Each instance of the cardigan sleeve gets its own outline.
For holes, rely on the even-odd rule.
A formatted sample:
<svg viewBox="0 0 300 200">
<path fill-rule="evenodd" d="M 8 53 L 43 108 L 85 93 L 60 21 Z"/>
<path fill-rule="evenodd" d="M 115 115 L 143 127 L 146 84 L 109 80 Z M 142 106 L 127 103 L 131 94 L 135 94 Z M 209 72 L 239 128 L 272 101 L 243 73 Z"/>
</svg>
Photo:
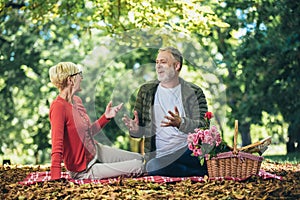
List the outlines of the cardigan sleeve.
<svg viewBox="0 0 300 200">
<path fill-rule="evenodd" d="M 147 116 L 151 116 L 149 114 L 152 100 L 151 99 L 153 98 L 152 95 L 149 95 L 150 92 L 152 88 L 151 88 L 146 84 L 145 84 L 141 86 L 137 94 L 136 100 L 134 106 L 134 111 L 136 111 L 138 115 L 139 123 L 139 129 L 137 133 L 129 132 L 130 136 L 134 138 L 142 138 L 145 134 L 147 131 L 146 125 L 146 121 L 150 122 L 152 120 Z"/>
<path fill-rule="evenodd" d="M 205 95 L 203 91 L 200 87 L 193 85 L 187 86 L 189 85 L 185 85 L 185 88 L 183 92 L 187 95 L 183 95 L 183 102 L 187 116 L 182 118 L 184 118 L 184 123 L 180 124 L 179 130 L 185 133 L 193 132 L 195 128 L 205 127 L 206 123 L 204 116 L 208 109 Z"/>
<path fill-rule="evenodd" d="M 55 102 L 51 105 L 50 109 L 50 113 L 51 133 L 52 146 L 51 161 L 51 178 L 52 180 L 59 179 L 61 175 L 61 166 L 63 150 L 64 131 L 65 125 L 65 120 L 66 122 L 65 115 L 65 108 L 63 104 L 59 102 Z"/>
</svg>

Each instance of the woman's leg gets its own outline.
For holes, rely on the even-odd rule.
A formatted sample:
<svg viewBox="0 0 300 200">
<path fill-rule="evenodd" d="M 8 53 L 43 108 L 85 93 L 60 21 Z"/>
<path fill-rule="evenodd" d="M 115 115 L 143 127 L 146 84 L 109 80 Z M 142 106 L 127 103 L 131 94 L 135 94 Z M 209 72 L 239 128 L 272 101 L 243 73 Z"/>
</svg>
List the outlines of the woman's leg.
<svg viewBox="0 0 300 200">
<path fill-rule="evenodd" d="M 97 158 L 100 163 L 111 163 L 124 161 L 135 160 L 143 161 L 143 157 L 141 154 L 133 152 L 131 152 L 115 148 L 105 145 L 98 143 L 97 144 Z"/>
<path fill-rule="evenodd" d="M 71 177 L 77 179 L 100 179 L 113 177 L 124 176 L 138 176 L 144 174 L 144 160 L 142 154 L 122 150 L 97 143 L 97 160 L 99 161 L 94 164 L 88 169 L 86 171 L 77 173 L 74 172 L 70 172 Z"/>
<path fill-rule="evenodd" d="M 95 179 L 99 179 L 116 177 L 120 176 L 131 177 L 135 176 L 133 177 L 139 176 L 143 174 L 144 163 L 140 160 L 133 159 L 133 160 L 124 161 L 120 162 L 108 163 L 95 163 L 87 172 L 87 178 Z"/>
</svg>

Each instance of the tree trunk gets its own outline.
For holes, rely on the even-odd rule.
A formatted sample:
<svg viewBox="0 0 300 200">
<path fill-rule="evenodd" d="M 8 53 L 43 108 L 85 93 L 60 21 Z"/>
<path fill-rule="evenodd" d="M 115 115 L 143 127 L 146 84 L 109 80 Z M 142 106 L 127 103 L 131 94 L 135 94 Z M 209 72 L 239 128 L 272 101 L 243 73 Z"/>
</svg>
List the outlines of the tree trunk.
<svg viewBox="0 0 300 200">
<path fill-rule="evenodd" d="M 292 123 L 289 125 L 288 132 L 288 139 L 289 137 L 287 144 L 286 142 L 287 153 L 289 153 L 300 152 L 300 124 L 298 123 Z"/>
<path fill-rule="evenodd" d="M 250 128 L 250 123 L 243 123 L 239 126 L 239 130 L 241 134 L 242 138 L 242 146 L 244 146 L 248 145 L 252 143 L 251 141 Z"/>
</svg>

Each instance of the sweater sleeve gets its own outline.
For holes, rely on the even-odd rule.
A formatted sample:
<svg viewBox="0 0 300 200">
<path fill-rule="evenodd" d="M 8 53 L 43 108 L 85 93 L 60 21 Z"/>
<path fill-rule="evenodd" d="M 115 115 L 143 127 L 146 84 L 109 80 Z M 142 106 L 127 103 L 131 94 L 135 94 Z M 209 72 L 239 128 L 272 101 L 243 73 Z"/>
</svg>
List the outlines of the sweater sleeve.
<svg viewBox="0 0 300 200">
<path fill-rule="evenodd" d="M 102 116 L 91 125 L 91 129 L 92 135 L 95 135 L 100 132 L 100 131 L 106 124 L 110 122 L 110 121 L 108 118 L 107 120 L 104 114 Z"/>
<path fill-rule="evenodd" d="M 62 103 L 56 102 L 55 102 L 51 105 L 50 109 L 50 113 L 51 133 L 52 146 L 51 161 L 51 178 L 52 180 L 59 179 L 61 176 L 61 166 L 63 150 L 64 131 L 65 119 L 65 109 Z"/>
<path fill-rule="evenodd" d="M 90 127 L 91 133 L 93 136 L 100 132 L 100 130 L 111 120 L 107 119 L 106 118 L 104 114 L 99 118 L 99 119 L 94 122 L 90 124 Z M 79 110 L 83 113 L 89 118 L 89 117 L 85 108 L 80 97 L 76 96 L 74 96 L 74 102 L 75 100 Z"/>
</svg>

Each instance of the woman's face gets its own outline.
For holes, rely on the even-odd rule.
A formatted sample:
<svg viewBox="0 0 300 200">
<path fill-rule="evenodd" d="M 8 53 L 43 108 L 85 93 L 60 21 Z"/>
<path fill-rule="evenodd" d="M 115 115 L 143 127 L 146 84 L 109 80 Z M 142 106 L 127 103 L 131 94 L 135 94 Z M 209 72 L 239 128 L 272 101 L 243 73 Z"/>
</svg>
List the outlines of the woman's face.
<svg viewBox="0 0 300 200">
<path fill-rule="evenodd" d="M 82 90 L 80 86 L 80 84 L 83 78 L 82 72 L 78 72 L 78 73 L 73 74 L 71 78 L 73 78 L 73 84 L 74 82 L 73 87 L 74 94 L 76 92 L 78 92 Z"/>
</svg>

